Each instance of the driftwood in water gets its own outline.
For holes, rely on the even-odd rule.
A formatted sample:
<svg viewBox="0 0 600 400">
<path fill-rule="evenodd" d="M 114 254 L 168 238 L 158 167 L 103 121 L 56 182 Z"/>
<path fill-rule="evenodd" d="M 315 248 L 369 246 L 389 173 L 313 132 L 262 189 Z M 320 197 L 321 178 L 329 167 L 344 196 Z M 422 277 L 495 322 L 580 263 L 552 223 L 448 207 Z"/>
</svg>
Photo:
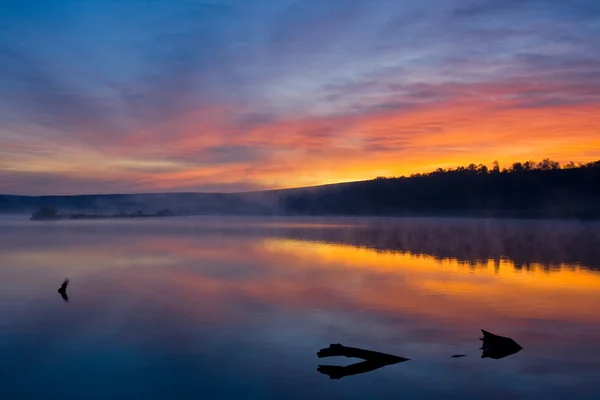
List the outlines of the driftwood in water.
<svg viewBox="0 0 600 400">
<path fill-rule="evenodd" d="M 352 347 L 347 347 L 340 344 L 331 344 L 329 348 L 321 349 L 317 354 L 319 358 L 337 356 L 354 357 L 364 359 L 365 361 L 346 366 L 324 365 L 319 365 L 317 371 L 327 375 L 332 379 L 340 379 L 346 376 L 369 372 L 382 367 L 395 364 L 401 362 L 408 361 L 409 359 L 389 354 Z"/>
<path fill-rule="evenodd" d="M 388 362 L 392 361 L 397 362 L 406 361 L 410 359 L 388 354 L 374 351 L 351 347 L 344 346 L 338 343 L 339 344 L 331 344 L 328 348 L 320 350 L 317 354 L 319 358 L 337 356 L 353 357 L 371 361 L 383 361 Z"/>
<path fill-rule="evenodd" d="M 483 337 L 479 339 L 483 341 L 481 349 L 483 352 L 481 358 L 485 358 L 500 359 L 518 352 L 523 348 L 516 342 L 510 338 L 497 335 L 491 333 L 482 329 Z"/>
</svg>

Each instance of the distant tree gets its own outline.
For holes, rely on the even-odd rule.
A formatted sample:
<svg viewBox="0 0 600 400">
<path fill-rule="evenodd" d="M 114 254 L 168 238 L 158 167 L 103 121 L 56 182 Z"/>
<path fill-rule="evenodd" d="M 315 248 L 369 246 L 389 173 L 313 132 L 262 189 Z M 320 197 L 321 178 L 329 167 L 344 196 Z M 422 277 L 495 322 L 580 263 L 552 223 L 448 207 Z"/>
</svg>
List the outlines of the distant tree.
<svg viewBox="0 0 600 400">
<path fill-rule="evenodd" d="M 496 159 L 492 164 L 493 164 L 492 173 L 496 174 L 500 173 L 500 170 L 499 163 Z"/>
<path fill-rule="evenodd" d="M 538 162 L 537 169 L 542 170 L 549 170 L 560 169 L 560 163 L 555 161 L 549 160 L 551 159 L 546 158 L 539 163 Z"/>
<path fill-rule="evenodd" d="M 536 164 L 534 161 L 530 160 L 528 161 L 526 161 L 523 165 L 524 170 L 528 171 L 536 169 Z"/>
<path fill-rule="evenodd" d="M 513 163 L 511 168 L 510 171 L 511 172 L 519 173 L 525 170 L 526 169 L 521 162 L 516 162 L 514 163 Z"/>
<path fill-rule="evenodd" d="M 175 214 L 169 209 L 163 209 L 159 211 L 158 211 L 156 215 L 159 216 L 172 216 Z"/>
<path fill-rule="evenodd" d="M 58 217 L 58 212 L 55 208 L 47 206 L 43 206 L 31 215 L 31 220 L 52 219 L 57 219 Z"/>
<path fill-rule="evenodd" d="M 580 163 L 578 163 L 584 167 L 589 167 L 587 168 L 596 167 L 600 167 L 600 159 L 599 161 L 591 162 L 584 165 L 583 165 Z"/>
</svg>

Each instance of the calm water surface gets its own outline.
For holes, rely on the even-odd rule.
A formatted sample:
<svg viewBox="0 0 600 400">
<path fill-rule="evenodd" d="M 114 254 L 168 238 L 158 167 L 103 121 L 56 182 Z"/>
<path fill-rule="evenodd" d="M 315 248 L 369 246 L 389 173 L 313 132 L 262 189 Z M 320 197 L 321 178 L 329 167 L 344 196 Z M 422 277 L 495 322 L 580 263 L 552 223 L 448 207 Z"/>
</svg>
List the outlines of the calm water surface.
<svg viewBox="0 0 600 400">
<path fill-rule="evenodd" d="M 600 399 L 600 225 L 592 223 L 431 219 L 346 219 L 174 218 L 157 220 L 33 222 L 23 217 L 0 217 L 0 399 L 195 399 L 448 398 Z M 317 359 L 316 352 L 334 342 L 394 354 L 412 360 L 334 381 L 316 370 L 318 365 L 348 365 L 362 360 L 339 357 Z M 516 340 L 524 350 L 500 360 L 481 358 L 481 328 Z M 69 302 L 64 302 L 56 290 L 65 277 L 70 277 Z"/>
</svg>

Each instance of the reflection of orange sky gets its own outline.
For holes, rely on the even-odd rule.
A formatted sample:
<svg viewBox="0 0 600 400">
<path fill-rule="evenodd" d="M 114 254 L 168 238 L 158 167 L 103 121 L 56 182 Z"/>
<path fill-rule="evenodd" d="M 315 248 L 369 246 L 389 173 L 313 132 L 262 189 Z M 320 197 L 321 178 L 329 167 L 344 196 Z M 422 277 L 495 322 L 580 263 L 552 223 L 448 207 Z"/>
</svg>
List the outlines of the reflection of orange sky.
<svg viewBox="0 0 600 400">
<path fill-rule="evenodd" d="M 197 293 L 225 298 L 229 296 L 245 296 L 295 308 L 310 309 L 329 308 L 340 301 L 352 308 L 379 309 L 388 312 L 407 312 L 441 319 L 472 317 L 481 322 L 504 316 L 531 318 L 553 317 L 568 320 L 586 320 L 600 314 L 600 274 L 580 267 L 562 266 L 549 270 L 540 265 L 533 264 L 527 269 L 517 269 L 509 259 L 476 264 L 461 263 L 453 259 L 437 259 L 431 256 L 377 251 L 353 246 L 272 238 L 265 239 L 257 244 L 238 240 L 221 242 L 218 247 L 180 240 L 144 243 L 143 248 L 155 255 L 167 254 L 198 265 L 195 271 L 174 269 L 168 278 L 185 293 L 195 297 Z M 266 269 L 267 273 L 260 273 L 260 279 L 240 279 L 212 278 L 202 274 L 202 267 L 218 265 L 223 263 L 248 269 L 249 274 Z"/>
<path fill-rule="evenodd" d="M 236 299 L 252 299 L 281 307 L 305 311 L 339 309 L 345 311 L 378 310 L 390 315 L 401 314 L 441 321 L 492 325 L 506 318 L 552 318 L 568 321 L 588 322 L 597 320 L 600 315 L 600 274 L 580 267 L 562 266 L 549 270 L 535 264 L 528 269 L 517 269 L 511 260 L 490 261 L 477 264 L 460 263 L 453 259 L 437 259 L 431 256 L 377 251 L 345 245 L 272 238 L 255 241 L 231 237 L 177 238 L 161 237 L 110 244 L 110 251 L 100 246 L 69 246 L 69 251 L 60 248 L 20 251 L 7 251 L 3 256 L 3 263 L 14 266 L 43 265 L 60 271 L 59 276 L 67 275 L 77 282 L 85 274 L 118 276 L 116 283 L 120 288 L 144 297 L 149 301 L 161 301 L 156 296 L 155 282 L 168 285 L 169 300 L 175 309 L 200 319 L 228 317 L 239 312 L 230 302 Z"/>
<path fill-rule="evenodd" d="M 528 270 L 515 269 L 513 261 L 503 260 L 496 263 L 492 260 L 478 265 L 462 264 L 453 259 L 440 260 L 430 256 L 405 253 L 378 252 L 374 250 L 349 246 L 274 239 L 265 241 L 264 246 L 270 254 L 281 254 L 313 268 L 340 268 L 336 275 L 342 284 L 331 283 L 340 290 L 344 290 L 343 282 L 361 275 L 382 275 L 387 278 L 367 285 L 354 282 L 353 287 L 359 287 L 357 294 L 363 303 L 390 310 L 413 309 L 420 313 L 461 316 L 465 312 L 499 314 L 524 317 L 560 316 L 565 319 L 589 318 L 594 315 L 600 315 L 600 274 L 583 269 L 565 266 L 550 271 L 544 270 L 541 265 L 534 265 Z"/>
</svg>

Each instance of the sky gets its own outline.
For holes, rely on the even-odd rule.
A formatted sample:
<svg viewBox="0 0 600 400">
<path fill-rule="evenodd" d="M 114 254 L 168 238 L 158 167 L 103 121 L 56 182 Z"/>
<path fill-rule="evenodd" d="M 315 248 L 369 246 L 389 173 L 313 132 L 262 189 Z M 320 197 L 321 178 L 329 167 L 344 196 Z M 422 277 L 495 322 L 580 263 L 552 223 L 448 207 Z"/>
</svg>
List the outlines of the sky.
<svg viewBox="0 0 600 400">
<path fill-rule="evenodd" d="M 600 2 L 596 0 L 197 0 L 0 0 L 0 193 L 27 195 L 198 191 L 229 192 L 305 186 L 425 172 L 444 167 L 499 161 L 502 168 L 516 161 L 537 160 L 548 157 L 563 162 L 600 160 Z"/>
</svg>

